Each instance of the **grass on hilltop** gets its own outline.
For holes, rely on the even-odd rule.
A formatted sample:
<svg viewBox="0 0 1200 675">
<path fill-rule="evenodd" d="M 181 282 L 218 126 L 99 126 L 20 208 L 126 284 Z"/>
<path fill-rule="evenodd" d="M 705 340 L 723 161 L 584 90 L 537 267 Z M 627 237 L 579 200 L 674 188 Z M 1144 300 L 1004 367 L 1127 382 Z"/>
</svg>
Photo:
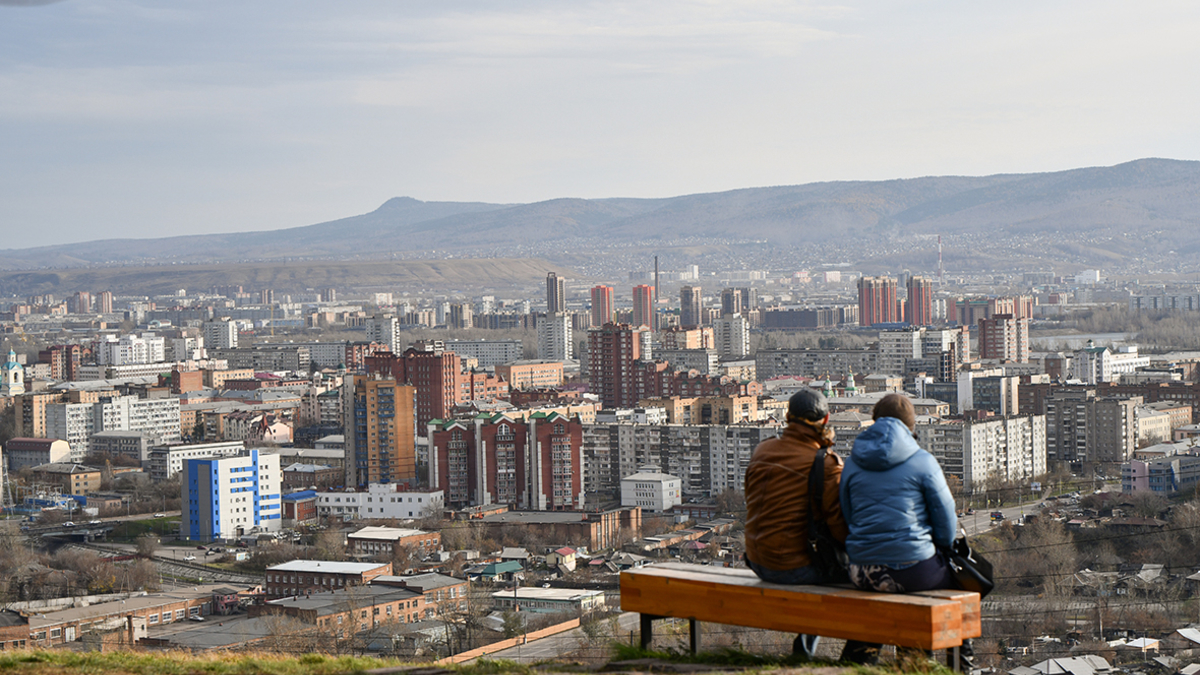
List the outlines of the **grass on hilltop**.
<svg viewBox="0 0 1200 675">
<path fill-rule="evenodd" d="M 549 672 L 580 672 L 580 665 L 543 663 L 531 666 L 503 660 L 480 659 L 471 664 L 439 666 L 396 659 L 364 656 L 336 656 L 310 653 L 297 656 L 288 654 L 215 652 L 206 653 L 117 651 L 103 652 L 54 651 L 0 651 L 0 671 L 17 675 L 55 675 L 77 673 L 91 675 L 348 675 L 386 668 L 443 668 L 461 675 L 532 675 Z M 739 670 L 819 670 L 825 673 L 854 672 L 862 674 L 899 673 L 922 675 L 947 675 L 951 672 L 943 666 L 922 659 L 886 664 L 876 667 L 849 666 L 826 662 L 811 662 L 789 655 L 760 655 L 733 648 L 697 654 L 673 651 L 655 652 L 614 642 L 613 661 L 652 659 L 676 663 L 693 663 Z"/>
</svg>

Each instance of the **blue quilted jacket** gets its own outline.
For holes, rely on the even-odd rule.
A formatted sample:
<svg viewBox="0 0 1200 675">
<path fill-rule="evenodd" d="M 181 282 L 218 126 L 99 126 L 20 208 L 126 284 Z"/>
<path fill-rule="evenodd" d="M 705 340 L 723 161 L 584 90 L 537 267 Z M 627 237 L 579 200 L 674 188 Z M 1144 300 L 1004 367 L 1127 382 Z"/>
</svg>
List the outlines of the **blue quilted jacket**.
<svg viewBox="0 0 1200 675">
<path fill-rule="evenodd" d="M 896 568 L 902 568 L 931 557 L 935 552 L 935 544 L 949 547 L 958 528 L 954 502 L 939 464 L 930 453 L 920 448 L 907 426 L 896 418 L 881 418 L 858 436 L 842 473 L 839 492 L 842 511 L 849 529 L 845 546 L 851 563 L 863 565 L 885 565 Z"/>
</svg>

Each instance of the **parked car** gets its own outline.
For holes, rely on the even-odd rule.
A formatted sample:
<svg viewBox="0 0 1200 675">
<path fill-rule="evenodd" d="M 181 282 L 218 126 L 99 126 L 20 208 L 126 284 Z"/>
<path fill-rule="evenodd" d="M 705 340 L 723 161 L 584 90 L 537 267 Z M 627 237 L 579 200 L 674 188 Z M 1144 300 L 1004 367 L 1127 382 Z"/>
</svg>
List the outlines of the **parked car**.
<svg viewBox="0 0 1200 675">
<path fill-rule="evenodd" d="M 163 513 L 156 513 L 152 515 L 155 518 L 165 518 L 167 514 Z"/>
<path fill-rule="evenodd" d="M 66 521 L 68 522 L 63 523 L 63 527 L 66 528 L 71 528 L 76 526 L 75 522 L 70 521 Z"/>
<path fill-rule="evenodd" d="M 102 521 L 98 519 L 92 519 L 94 520 L 90 520 L 88 524 L 91 525 L 95 525 L 102 524 Z"/>
</svg>

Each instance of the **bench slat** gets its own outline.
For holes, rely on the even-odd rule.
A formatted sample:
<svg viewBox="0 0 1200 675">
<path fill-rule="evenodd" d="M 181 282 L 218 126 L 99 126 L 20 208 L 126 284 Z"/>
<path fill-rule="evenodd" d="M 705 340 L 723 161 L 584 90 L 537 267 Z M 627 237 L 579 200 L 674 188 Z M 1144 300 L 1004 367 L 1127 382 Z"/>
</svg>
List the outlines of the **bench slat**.
<svg viewBox="0 0 1200 675">
<path fill-rule="evenodd" d="M 928 649 L 939 649 L 959 645 L 962 638 L 977 634 L 969 615 L 967 625 L 963 626 L 962 592 L 954 591 L 917 595 L 900 595 L 869 593 L 847 588 L 819 586 L 792 586 L 769 584 L 758 580 L 752 571 L 667 562 L 621 573 L 622 610 L 790 632 L 814 634 Z"/>
</svg>

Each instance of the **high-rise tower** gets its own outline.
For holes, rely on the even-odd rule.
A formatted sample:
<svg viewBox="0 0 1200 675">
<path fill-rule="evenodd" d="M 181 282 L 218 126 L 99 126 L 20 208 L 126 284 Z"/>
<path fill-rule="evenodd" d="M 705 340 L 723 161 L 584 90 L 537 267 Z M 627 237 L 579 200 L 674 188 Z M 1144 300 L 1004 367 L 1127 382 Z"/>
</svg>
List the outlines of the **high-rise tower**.
<svg viewBox="0 0 1200 675">
<path fill-rule="evenodd" d="M 565 289 L 565 280 L 558 277 L 556 273 L 550 272 L 547 276 L 546 280 L 547 314 L 566 312 Z"/>
</svg>

